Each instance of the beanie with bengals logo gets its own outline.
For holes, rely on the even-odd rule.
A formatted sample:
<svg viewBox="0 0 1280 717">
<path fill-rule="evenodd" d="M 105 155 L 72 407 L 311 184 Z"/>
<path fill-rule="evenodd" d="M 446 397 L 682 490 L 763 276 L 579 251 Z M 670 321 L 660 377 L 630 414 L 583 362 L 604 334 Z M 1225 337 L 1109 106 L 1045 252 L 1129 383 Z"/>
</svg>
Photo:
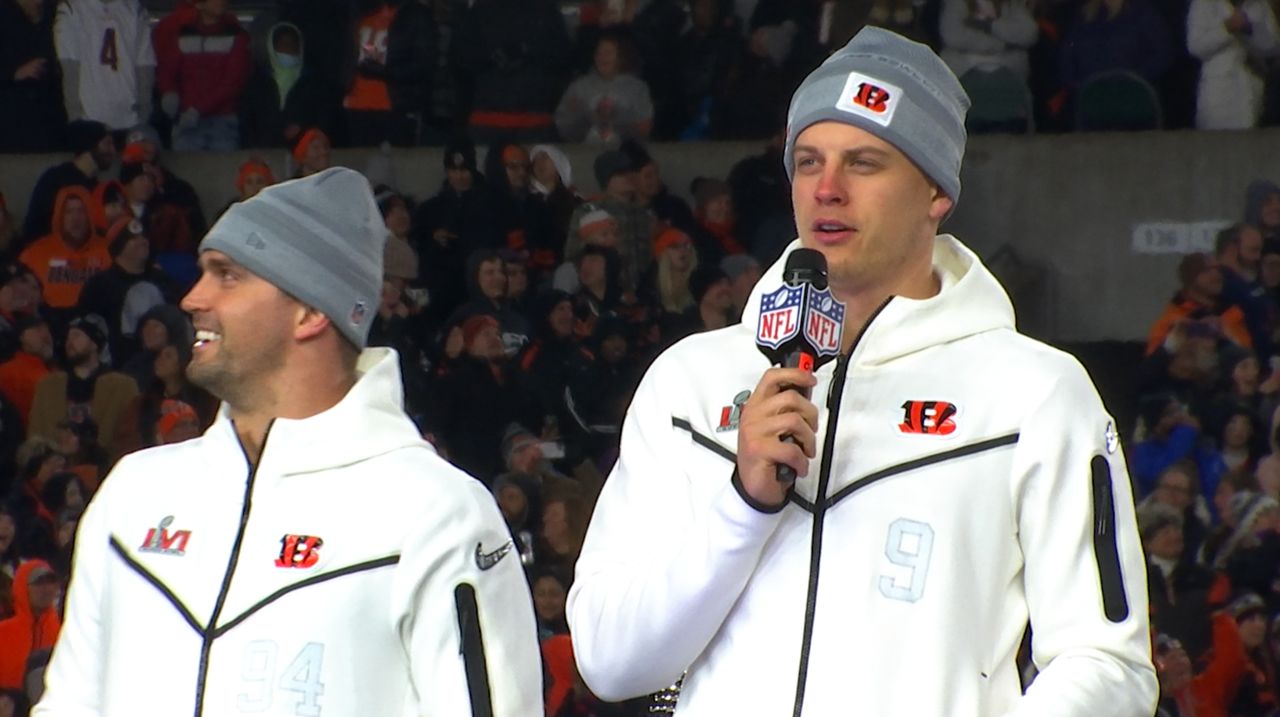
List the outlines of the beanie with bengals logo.
<svg viewBox="0 0 1280 717">
<path fill-rule="evenodd" d="M 953 72 L 929 47 L 883 29 L 869 26 L 860 30 L 846 46 L 832 55 L 803 81 L 792 98 L 788 115 L 784 162 L 789 177 L 794 175 L 794 146 L 800 132 L 821 121 L 834 121 L 854 125 L 894 145 L 907 156 L 955 202 L 961 189 L 959 174 L 967 136 L 963 122 L 971 102 Z"/>
</svg>

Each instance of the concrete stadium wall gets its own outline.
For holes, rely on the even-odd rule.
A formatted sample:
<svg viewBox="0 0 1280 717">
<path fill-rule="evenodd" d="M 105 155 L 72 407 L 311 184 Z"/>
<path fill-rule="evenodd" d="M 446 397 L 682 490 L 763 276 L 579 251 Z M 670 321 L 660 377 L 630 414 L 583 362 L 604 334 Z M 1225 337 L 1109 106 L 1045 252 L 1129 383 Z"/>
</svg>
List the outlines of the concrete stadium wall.
<svg viewBox="0 0 1280 717">
<path fill-rule="evenodd" d="M 1012 291 L 1022 327 L 1034 335 L 1059 342 L 1142 339 L 1176 285 L 1175 270 L 1181 253 L 1209 241 L 1217 225 L 1242 218 L 1245 185 L 1257 177 L 1280 181 L 1280 129 L 1249 132 L 1168 132 L 1162 133 L 975 137 L 971 139 L 962 176 L 963 193 L 957 210 L 944 226 L 986 258 Z M 672 191 L 686 195 L 691 178 L 701 175 L 725 177 L 735 161 L 761 150 L 760 143 L 657 144 L 651 148 Z M 222 154 L 167 154 L 165 163 L 195 186 L 211 219 L 233 198 L 237 167 L 251 152 Z M 420 199 L 435 193 L 444 179 L 439 148 L 393 150 L 390 163 L 400 189 Z M 16 214 L 24 210 L 31 186 L 40 171 L 64 158 L 56 156 L 0 156 L 0 187 Z M 588 192 L 596 187 L 590 168 L 595 148 L 569 146 L 576 184 Z M 337 150 L 333 162 L 363 171 L 376 150 Z M 286 164 L 283 151 L 260 155 L 282 175 Z"/>
</svg>

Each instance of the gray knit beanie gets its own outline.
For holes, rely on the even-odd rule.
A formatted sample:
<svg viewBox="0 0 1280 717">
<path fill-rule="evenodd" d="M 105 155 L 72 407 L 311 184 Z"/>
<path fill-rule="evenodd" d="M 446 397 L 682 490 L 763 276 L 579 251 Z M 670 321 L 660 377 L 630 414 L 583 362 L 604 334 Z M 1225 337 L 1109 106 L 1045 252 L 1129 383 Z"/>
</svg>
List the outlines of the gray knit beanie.
<svg viewBox="0 0 1280 717">
<path fill-rule="evenodd" d="M 960 194 L 959 174 L 966 141 L 964 119 L 971 102 L 952 70 L 928 47 L 881 28 L 869 26 L 858 32 L 846 46 L 832 55 L 803 81 L 793 96 L 788 115 L 784 163 L 788 176 L 794 176 L 794 147 L 797 136 L 806 128 L 821 121 L 831 120 L 853 125 L 877 136 L 901 150 L 955 202 Z"/>
<path fill-rule="evenodd" d="M 201 252 L 216 249 L 300 301 L 324 313 L 342 334 L 361 350 L 365 347 L 370 325 L 378 307 L 383 275 L 383 252 L 387 232 L 366 178 L 352 169 L 335 167 L 316 174 L 267 187 L 253 198 L 232 205 L 206 235 L 199 247 Z"/>
</svg>

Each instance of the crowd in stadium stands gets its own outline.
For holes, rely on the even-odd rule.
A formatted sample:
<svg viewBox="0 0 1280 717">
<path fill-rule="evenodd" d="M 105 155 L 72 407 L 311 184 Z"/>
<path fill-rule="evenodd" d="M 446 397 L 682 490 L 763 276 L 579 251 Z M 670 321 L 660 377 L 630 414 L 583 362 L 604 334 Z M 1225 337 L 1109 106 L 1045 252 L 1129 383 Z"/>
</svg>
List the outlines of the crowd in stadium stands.
<svg viewBox="0 0 1280 717">
<path fill-rule="evenodd" d="M 408 412 L 439 451 L 492 489 L 528 571 L 544 647 L 548 715 L 632 715 L 639 706 L 601 705 L 576 676 L 563 610 L 591 508 L 617 452 L 619 428 L 632 391 L 652 357 L 681 337 L 738 321 L 753 284 L 794 235 L 781 143 L 782 115 L 797 81 L 852 34 L 864 18 L 934 44 L 975 94 L 974 130 L 1072 130 L 1085 86 L 1102 72 L 1126 70 L 1156 91 L 1163 127 L 1243 128 L 1280 122 L 1275 12 L 1266 0 L 1028 2 L 1024 0 L 877 0 L 864 4 L 803 0 L 584 0 L 571 29 L 554 0 L 278 0 L 244 26 L 223 0 L 181 1 L 155 24 L 135 0 L 0 0 L 0 151 L 66 151 L 70 158 L 35 177 L 26 213 L 0 202 L 0 620 L 0 716 L 25 713 L 54 639 L 78 516 L 116 459 L 127 452 L 195 437 L 214 420 L 218 402 L 184 377 L 193 331 L 177 302 L 196 277 L 195 250 L 209 223 L 191 186 L 164 166 L 164 151 L 287 147 L 295 177 L 328 168 L 331 146 L 442 145 L 445 182 L 432 197 L 405 197 L 383 173 L 367 172 L 388 230 L 384 286 L 370 341 L 399 351 Z M 1149 574 L 1153 635 L 1165 715 L 1235 717 L 1278 714 L 1280 639 L 1280 297 L 1280 186 L 1261 180 L 1249 186 L 1243 222 L 1222 231 L 1213 254 L 1188 255 L 1178 269 L 1181 288 L 1153 325 L 1138 390 L 1142 416 L 1125 433 Z M 646 141 L 759 139 L 762 152 L 742 159 L 725 178 L 701 177 L 689 189 L 693 206 L 667 187 Z M 980 112 L 985 78 L 1014 76 L 1026 114 Z M 284 178 L 251 158 L 234 179 L 237 202 Z M 573 167 L 556 142 L 596 144 L 590 167 Z"/>
</svg>

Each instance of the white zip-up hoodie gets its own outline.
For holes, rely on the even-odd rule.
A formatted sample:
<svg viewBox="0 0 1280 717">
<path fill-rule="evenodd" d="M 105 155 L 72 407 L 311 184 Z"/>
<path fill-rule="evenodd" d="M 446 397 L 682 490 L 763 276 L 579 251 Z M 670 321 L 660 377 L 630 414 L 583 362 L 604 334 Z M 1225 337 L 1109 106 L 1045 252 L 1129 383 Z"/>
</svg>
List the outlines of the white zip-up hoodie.
<svg viewBox="0 0 1280 717">
<path fill-rule="evenodd" d="M 391 349 L 369 349 L 360 357 L 358 382 L 335 407 L 305 420 L 277 419 L 270 427 L 257 469 L 250 467 L 226 412 L 198 439 L 131 454 L 120 461 L 93 500 L 80 524 L 66 617 L 46 678 L 47 692 L 33 713 L 37 717 L 118 717 L 206 715 L 441 716 L 499 715 L 523 717 L 542 713 L 541 678 L 534 614 L 518 555 L 494 501 L 482 485 L 438 457 L 402 412 L 398 360 Z"/>
<path fill-rule="evenodd" d="M 683 717 L 842 715 L 958 717 L 1150 717 L 1158 686 L 1150 658 L 1145 575 L 1127 474 L 1112 422 L 1080 364 L 1068 355 L 1015 333 L 1011 302 L 970 250 L 945 234 L 935 241 L 934 266 L 943 288 L 930 300 L 891 299 L 868 324 L 849 355 L 819 369 L 812 399 L 819 408 L 818 456 L 784 508 L 772 513 L 752 507 L 734 481 L 734 396 L 753 387 L 770 364 L 753 346 L 760 294 L 778 288 L 785 256 L 766 273 L 751 296 L 744 324 L 687 338 L 658 358 L 642 382 L 625 421 L 619 462 L 606 483 L 592 520 L 567 605 L 579 668 L 594 692 L 615 699 L 661 690 L 687 672 L 675 713 Z M 1041 673 L 1023 696 L 1015 656 L 1028 621 L 1034 630 L 1033 659 Z"/>
</svg>

